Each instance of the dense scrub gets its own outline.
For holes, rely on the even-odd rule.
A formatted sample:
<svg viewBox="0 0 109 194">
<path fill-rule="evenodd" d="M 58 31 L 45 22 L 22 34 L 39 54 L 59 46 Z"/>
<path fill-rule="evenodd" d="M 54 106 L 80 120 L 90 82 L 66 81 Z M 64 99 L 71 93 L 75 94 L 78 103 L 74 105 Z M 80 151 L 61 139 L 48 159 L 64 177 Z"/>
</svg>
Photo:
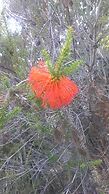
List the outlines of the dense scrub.
<svg viewBox="0 0 109 194">
<path fill-rule="evenodd" d="M 9 0 L 1 12 L 0 21 L 1 25 L 0 30 L 0 194 L 82 194 L 108 194 L 109 192 L 109 134 L 109 58 L 108 54 L 109 44 L 109 30 L 108 23 L 109 1 L 82 1 L 78 0 L 74 1 L 70 0 L 45 1 L 41 0 L 24 1 L 16 0 L 18 1 Z M 51 56 L 53 64 L 56 61 L 59 51 L 65 40 L 66 30 L 69 25 L 73 27 L 74 30 L 71 48 L 71 54 L 66 63 L 77 60 L 83 60 L 82 65 L 70 76 L 78 85 L 80 89 L 80 93 L 70 105 L 59 110 L 43 109 L 39 100 L 35 99 L 26 80 L 29 72 L 32 65 L 36 64 L 37 60 L 42 56 L 42 50 L 45 48 Z M 17 22 L 20 28 L 13 32 L 10 30 L 9 23 L 11 19 Z"/>
</svg>

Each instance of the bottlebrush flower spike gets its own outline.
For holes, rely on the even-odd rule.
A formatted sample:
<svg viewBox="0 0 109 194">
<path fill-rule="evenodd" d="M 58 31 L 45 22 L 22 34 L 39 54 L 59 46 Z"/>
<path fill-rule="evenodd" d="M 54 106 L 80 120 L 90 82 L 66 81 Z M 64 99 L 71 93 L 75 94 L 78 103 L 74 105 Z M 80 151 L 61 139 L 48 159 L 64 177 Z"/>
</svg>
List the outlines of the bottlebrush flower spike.
<svg viewBox="0 0 109 194">
<path fill-rule="evenodd" d="M 38 63 L 37 67 L 35 67 L 35 66 L 31 68 L 28 78 L 28 80 L 31 86 L 33 92 L 35 93 L 36 97 L 41 99 L 42 101 L 42 106 L 45 107 L 49 106 L 52 109 L 58 109 L 69 104 L 79 92 L 78 86 L 66 76 L 62 75 L 60 77 L 54 76 L 51 73 L 48 69 L 44 61 L 42 60 L 41 59 Z"/>
</svg>

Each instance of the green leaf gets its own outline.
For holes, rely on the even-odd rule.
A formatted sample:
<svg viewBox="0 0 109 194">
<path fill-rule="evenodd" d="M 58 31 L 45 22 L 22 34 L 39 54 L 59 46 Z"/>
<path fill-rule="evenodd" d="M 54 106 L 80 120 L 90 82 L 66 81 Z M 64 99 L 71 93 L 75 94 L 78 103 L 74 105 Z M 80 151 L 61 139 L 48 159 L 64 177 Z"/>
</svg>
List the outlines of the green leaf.
<svg viewBox="0 0 109 194">
<path fill-rule="evenodd" d="M 21 108 L 19 107 L 14 107 L 13 110 L 12 110 L 8 113 L 6 115 L 6 120 L 8 121 L 14 118 L 21 112 Z"/>
<path fill-rule="evenodd" d="M 52 75 L 53 71 L 53 68 L 50 56 L 48 52 L 44 49 L 42 50 L 42 54 L 46 62 L 46 64 L 48 67 L 48 69 L 51 73 Z"/>
<path fill-rule="evenodd" d="M 14 107 L 13 110 L 12 110 L 9 112 L 8 113 L 7 107 L 2 107 L 0 110 L 0 128 L 3 128 L 5 125 L 6 124 L 11 120 L 17 116 L 21 111 L 21 108 L 19 107 Z"/>
<path fill-rule="evenodd" d="M 83 169 L 87 167 L 87 164 L 83 163 L 81 163 L 80 166 L 81 169 Z"/>
<path fill-rule="evenodd" d="M 69 27 L 67 33 L 66 40 L 63 46 L 60 51 L 60 53 L 58 57 L 56 62 L 58 75 L 60 72 L 60 68 L 61 70 L 62 65 L 68 58 L 70 54 L 70 52 L 72 41 L 72 36 L 73 28 L 71 27 Z"/>
<path fill-rule="evenodd" d="M 55 163 L 58 159 L 60 157 L 56 155 L 52 155 L 50 152 L 48 155 L 50 163 Z"/>
<path fill-rule="evenodd" d="M 6 120 L 5 113 L 6 109 L 3 107 L 1 108 L 0 109 L 0 130 L 4 125 Z"/>
<path fill-rule="evenodd" d="M 63 69 L 63 74 L 65 75 L 69 75 L 70 74 L 78 68 L 81 63 L 82 65 L 83 61 L 81 60 L 82 61 L 79 61 L 79 60 L 72 63 L 68 66 L 65 66 Z"/>
<path fill-rule="evenodd" d="M 80 168 L 83 169 L 87 167 L 89 167 L 90 169 L 90 167 L 94 168 L 95 167 L 99 167 L 101 165 L 102 161 L 101 159 L 96 159 L 98 160 L 93 160 L 86 162 L 84 162 L 80 163 Z"/>
<path fill-rule="evenodd" d="M 90 163 L 89 163 L 92 167 L 96 167 L 101 165 L 102 164 L 102 160 L 100 159 L 95 160 L 90 161 Z"/>
</svg>

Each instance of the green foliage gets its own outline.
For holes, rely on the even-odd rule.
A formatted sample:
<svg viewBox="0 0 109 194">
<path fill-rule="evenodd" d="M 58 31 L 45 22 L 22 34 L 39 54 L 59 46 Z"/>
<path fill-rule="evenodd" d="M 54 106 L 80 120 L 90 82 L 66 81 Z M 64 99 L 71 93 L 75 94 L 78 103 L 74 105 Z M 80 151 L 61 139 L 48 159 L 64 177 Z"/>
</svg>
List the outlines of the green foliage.
<svg viewBox="0 0 109 194">
<path fill-rule="evenodd" d="M 98 21 L 99 24 L 104 25 L 108 23 L 108 15 L 104 15 L 100 17 Z"/>
<path fill-rule="evenodd" d="M 80 61 L 78 60 L 74 62 L 67 66 L 63 67 L 63 74 L 65 75 L 69 75 L 79 67 L 79 65 L 84 61 Z"/>
<path fill-rule="evenodd" d="M 101 159 L 96 159 L 98 160 L 93 160 L 88 163 L 93 167 L 99 167 L 97 166 L 101 165 L 102 161 Z"/>
<path fill-rule="evenodd" d="M 51 67 L 51 59 L 49 54 L 44 48 L 42 51 L 42 55 L 44 56 L 46 63 L 48 66 L 49 67 Z"/>
<path fill-rule="evenodd" d="M 35 98 L 35 94 L 31 92 L 28 91 L 28 93 L 26 97 L 27 97 L 28 101 L 30 101 L 32 104 L 36 109 L 37 111 L 37 109 L 41 109 L 42 107 L 41 108 L 42 102 L 40 98 Z"/>
<path fill-rule="evenodd" d="M 66 167 L 67 168 L 73 168 L 79 166 L 80 169 L 83 169 L 88 167 L 91 168 L 97 167 L 101 165 L 102 161 L 101 159 L 96 159 L 98 160 L 93 160 L 85 162 L 81 161 L 82 160 L 78 161 L 71 161 L 71 160 L 67 162 Z"/>
<path fill-rule="evenodd" d="M 92 168 L 97 167 L 101 165 L 102 161 L 101 159 L 96 159 L 98 160 L 92 160 L 85 163 L 86 162 L 81 162 L 80 164 L 80 168 L 83 169 L 87 167 Z"/>
<path fill-rule="evenodd" d="M 73 30 L 72 27 L 69 27 L 67 33 L 66 40 L 63 46 L 60 51 L 60 53 L 55 64 L 56 64 L 54 68 L 52 65 L 52 64 L 49 53 L 45 50 L 42 50 L 42 53 L 44 57 L 49 70 L 54 77 L 57 76 L 55 77 L 60 77 L 62 74 L 67 75 L 71 74 L 72 72 L 78 68 L 78 66 L 83 62 L 79 60 L 74 62 L 69 65 L 64 67 L 64 65 L 63 65 L 66 60 L 67 60 L 70 55 L 70 51 L 72 42 L 72 34 Z"/>
<path fill-rule="evenodd" d="M 10 79 L 4 74 L 5 75 L 0 75 L 0 90 L 6 90 L 4 89 L 10 88 Z"/>
<path fill-rule="evenodd" d="M 6 111 L 4 107 L 0 109 L 0 127 L 1 129 L 4 125 L 6 120 L 5 115 L 5 111 Z"/>
<path fill-rule="evenodd" d="M 1 128 L 5 127 L 3 126 L 7 124 L 5 123 L 7 123 L 15 117 L 21 112 L 21 108 L 20 107 L 16 107 L 14 108 L 9 112 L 8 113 L 7 107 L 2 107 L 0 110 L 0 128 Z"/>
<path fill-rule="evenodd" d="M 25 114 L 26 118 L 27 118 L 27 122 L 30 128 L 36 130 L 40 133 L 46 134 L 50 134 L 52 129 L 48 126 L 43 125 L 40 120 L 40 116 L 37 115 L 35 111 L 31 110 Z"/>
<path fill-rule="evenodd" d="M 52 65 L 51 59 L 49 54 L 44 48 L 42 51 L 42 55 L 43 55 L 47 65 L 48 69 L 53 76 L 54 74 L 54 70 L 52 69 L 54 69 Z"/>
<path fill-rule="evenodd" d="M 48 157 L 49 158 L 49 162 L 51 163 L 55 163 L 58 159 L 60 157 L 55 154 L 53 155 L 51 152 Z"/>
<path fill-rule="evenodd" d="M 109 35 L 106 36 L 102 39 L 100 43 L 103 47 L 104 49 L 109 50 Z"/>
<path fill-rule="evenodd" d="M 1 38 L 0 42 L 1 48 L 0 46 L 0 51 L 2 54 L 5 60 L 5 61 L 3 62 L 7 64 L 7 60 L 8 62 L 8 68 L 12 70 L 11 71 L 16 73 L 16 74 L 19 78 L 24 79 L 25 75 L 25 74 L 27 71 L 27 64 L 28 50 L 24 47 L 23 42 L 24 41 L 19 35 L 17 36 L 11 36 L 9 33 L 8 36 L 5 37 L 5 36 Z M 7 67 L 7 65 L 4 66 Z"/>
<path fill-rule="evenodd" d="M 62 65 L 68 58 L 70 54 L 70 52 L 72 41 L 72 34 L 73 30 L 72 27 L 69 27 L 67 33 L 66 40 L 63 46 L 60 51 L 60 53 L 56 62 L 58 74 L 60 74 L 61 69 Z"/>
<path fill-rule="evenodd" d="M 11 142 L 5 145 L 3 145 L 3 151 L 4 155 L 7 154 L 5 155 L 9 156 L 13 154 L 18 150 L 21 145 L 21 143 L 19 142 L 13 143 Z"/>
<path fill-rule="evenodd" d="M 21 108 L 19 107 L 14 107 L 10 112 L 6 113 L 6 117 L 8 121 L 12 119 L 18 115 L 21 111 Z"/>
<path fill-rule="evenodd" d="M 12 46 L 13 51 L 13 55 L 11 57 L 13 68 L 13 69 L 16 73 L 19 78 L 24 79 L 24 77 L 26 77 L 25 75 L 27 71 L 27 63 L 28 51 L 27 49 L 23 47 L 23 39 L 22 41 L 21 37 L 17 36 L 15 37 L 11 37 L 11 43 L 10 43 Z"/>
</svg>

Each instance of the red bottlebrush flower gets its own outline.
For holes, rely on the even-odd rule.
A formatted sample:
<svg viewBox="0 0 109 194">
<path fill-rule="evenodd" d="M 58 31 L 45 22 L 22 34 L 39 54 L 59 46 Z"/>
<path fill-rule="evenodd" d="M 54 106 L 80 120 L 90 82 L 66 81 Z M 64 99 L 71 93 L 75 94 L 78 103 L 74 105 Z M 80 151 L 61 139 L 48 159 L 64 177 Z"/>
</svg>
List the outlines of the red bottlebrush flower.
<svg viewBox="0 0 109 194">
<path fill-rule="evenodd" d="M 51 74 L 46 66 L 44 61 L 40 60 L 42 61 L 39 61 L 38 65 L 36 68 L 35 66 L 31 68 L 31 70 L 29 74 L 28 80 L 31 86 L 33 92 L 35 93 L 36 97 L 41 99 L 42 101 L 42 105 L 43 107 L 47 107 L 47 104 L 50 108 L 55 109 L 57 109 L 69 104 L 72 101 L 79 91 L 78 86 L 72 81 L 67 77 L 63 75 L 58 78 L 55 76 L 51 75 Z"/>
</svg>

